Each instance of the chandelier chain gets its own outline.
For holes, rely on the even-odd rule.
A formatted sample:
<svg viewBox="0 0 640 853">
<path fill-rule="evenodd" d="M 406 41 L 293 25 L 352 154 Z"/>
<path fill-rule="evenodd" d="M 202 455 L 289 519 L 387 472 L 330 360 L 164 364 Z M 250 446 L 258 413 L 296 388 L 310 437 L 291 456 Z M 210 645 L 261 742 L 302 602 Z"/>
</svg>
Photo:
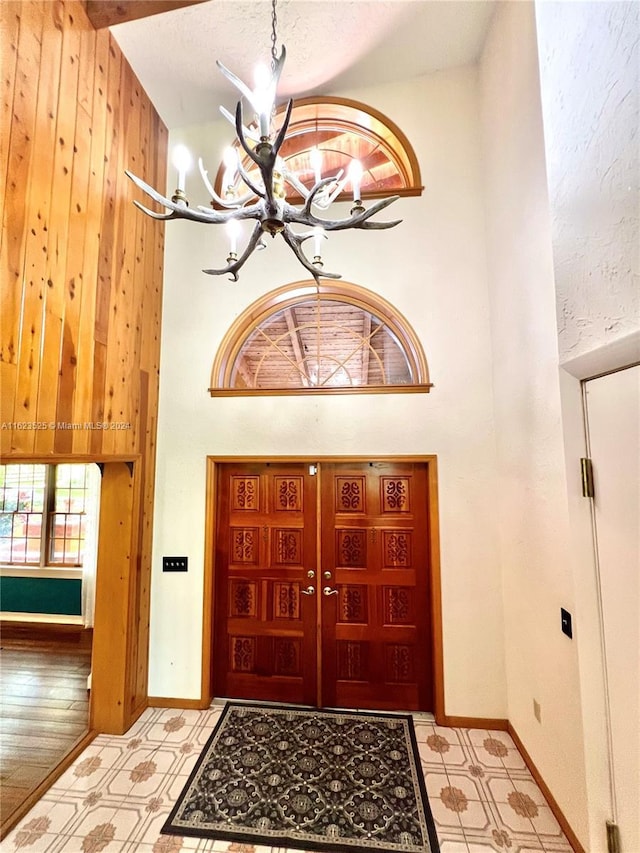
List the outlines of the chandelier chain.
<svg viewBox="0 0 640 853">
<path fill-rule="evenodd" d="M 272 0 L 271 25 L 272 23 L 271 41 L 272 70 L 275 70 L 277 61 L 277 49 L 276 45 L 277 41 L 277 19 L 276 6 L 277 0 Z"/>
</svg>

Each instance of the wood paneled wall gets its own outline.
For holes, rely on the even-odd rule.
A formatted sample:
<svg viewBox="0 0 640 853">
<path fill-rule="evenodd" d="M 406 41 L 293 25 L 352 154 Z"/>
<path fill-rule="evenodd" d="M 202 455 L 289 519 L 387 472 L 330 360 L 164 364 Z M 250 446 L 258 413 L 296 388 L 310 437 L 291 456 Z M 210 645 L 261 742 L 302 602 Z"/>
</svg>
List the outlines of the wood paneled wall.
<svg viewBox="0 0 640 853">
<path fill-rule="evenodd" d="M 127 644 L 126 711 L 136 712 L 146 697 L 149 589 L 163 260 L 163 228 L 133 207 L 133 186 L 124 173 L 125 167 L 161 189 L 165 184 L 167 131 L 108 30 L 95 31 L 80 0 L 50 0 L 27 2 L 4 0 L 0 1 L 2 96 L 0 144 L 0 182 L 2 186 L 0 385 L 0 451 L 4 460 L 134 460 L 136 498 L 128 566 L 130 602 Z M 122 567 L 98 567 L 99 580 L 112 570 L 122 572 Z"/>
</svg>

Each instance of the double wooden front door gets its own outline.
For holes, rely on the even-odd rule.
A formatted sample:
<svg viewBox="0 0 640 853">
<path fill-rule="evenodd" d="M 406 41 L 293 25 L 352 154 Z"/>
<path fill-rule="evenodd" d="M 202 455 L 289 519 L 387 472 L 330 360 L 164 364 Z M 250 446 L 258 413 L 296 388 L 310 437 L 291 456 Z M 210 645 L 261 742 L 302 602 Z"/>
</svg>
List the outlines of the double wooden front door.
<svg viewBox="0 0 640 853">
<path fill-rule="evenodd" d="M 433 706 L 431 631 L 430 627 L 427 464 L 407 462 L 273 463 L 224 463 L 219 467 L 213 666 L 214 693 L 218 696 L 329 706 L 380 709 L 431 710 Z"/>
</svg>

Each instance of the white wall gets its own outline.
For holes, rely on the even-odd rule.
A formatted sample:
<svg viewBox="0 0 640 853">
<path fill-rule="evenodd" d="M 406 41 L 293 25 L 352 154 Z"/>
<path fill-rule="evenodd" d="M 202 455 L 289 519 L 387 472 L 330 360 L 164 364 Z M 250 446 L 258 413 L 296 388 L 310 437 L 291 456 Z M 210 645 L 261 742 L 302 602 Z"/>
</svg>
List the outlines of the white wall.
<svg viewBox="0 0 640 853">
<path fill-rule="evenodd" d="M 549 187 L 551 201 L 554 263 L 557 293 L 560 360 L 564 362 L 637 332 L 640 326 L 640 143 L 639 139 L 640 77 L 640 5 L 636 2 L 542 2 L 535 5 L 540 49 L 540 67 Z"/>
<path fill-rule="evenodd" d="M 529 3 L 503 3 L 498 6 L 486 43 L 480 70 L 493 359 L 492 363 L 499 491 L 500 554 L 503 576 L 508 697 L 508 717 L 573 829 L 583 837 L 587 820 L 579 673 L 576 643 L 560 632 L 560 607 L 576 612 L 571 560 L 559 379 L 553 263 L 533 5 Z M 534 717 L 534 699 L 541 705 L 541 723 Z"/>
<path fill-rule="evenodd" d="M 379 293 L 408 318 L 423 343 L 435 387 L 429 395 L 232 398 L 211 398 L 207 392 L 214 354 L 228 326 L 256 297 L 282 284 L 308 277 L 281 240 L 270 241 L 266 252 L 249 260 L 237 284 L 203 275 L 201 268 L 224 265 L 225 239 L 221 229 L 178 222 L 167 225 L 151 620 L 150 695 L 196 699 L 200 695 L 205 471 L 206 455 L 269 455 L 434 453 L 438 454 L 444 626 L 445 702 L 449 714 L 505 718 L 506 714 L 502 597 L 496 533 L 495 437 L 493 427 L 491 352 L 484 242 L 484 222 L 476 70 L 462 69 L 403 84 L 343 93 L 379 108 L 402 127 L 415 146 L 426 190 L 421 198 L 399 200 L 389 211 L 405 219 L 395 230 L 378 234 L 344 233 L 332 236 L 326 246 L 326 268 Z M 172 142 L 183 140 L 204 157 L 211 172 L 232 134 L 226 123 L 217 123 L 173 134 Z M 162 554 L 187 554 L 189 574 L 161 574 Z"/>
<path fill-rule="evenodd" d="M 544 2 L 536 4 L 541 84 L 557 299 L 560 359 L 567 372 L 561 371 L 563 418 L 576 594 L 576 638 L 579 651 L 588 815 L 584 830 L 585 846 L 592 851 L 606 850 L 606 820 L 612 819 L 600 629 L 589 501 L 582 497 L 578 473 L 580 457 L 586 455 L 580 379 L 606 372 L 640 360 L 640 168 L 639 151 L 640 63 L 637 52 L 640 35 L 640 7 L 635 3 L 568 3 Z M 617 667 L 628 674 L 637 671 L 637 649 L 630 643 L 618 648 Z M 629 839 L 623 834 L 622 849 L 629 849 Z M 629 796 L 628 784 L 617 796 Z"/>
</svg>

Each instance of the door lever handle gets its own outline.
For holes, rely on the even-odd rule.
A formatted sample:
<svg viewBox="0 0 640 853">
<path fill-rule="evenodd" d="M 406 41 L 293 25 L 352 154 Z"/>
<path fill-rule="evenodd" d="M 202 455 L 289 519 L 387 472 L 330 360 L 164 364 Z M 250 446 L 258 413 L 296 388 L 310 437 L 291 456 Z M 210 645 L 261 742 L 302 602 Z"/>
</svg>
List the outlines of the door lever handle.
<svg viewBox="0 0 640 853">
<path fill-rule="evenodd" d="M 311 585 L 305 589 L 301 590 L 302 594 L 310 596 L 315 594 L 315 588 Z"/>
<path fill-rule="evenodd" d="M 336 595 L 338 594 L 338 590 L 336 589 L 332 589 L 328 586 L 323 587 L 323 594 L 326 596 Z"/>
</svg>

